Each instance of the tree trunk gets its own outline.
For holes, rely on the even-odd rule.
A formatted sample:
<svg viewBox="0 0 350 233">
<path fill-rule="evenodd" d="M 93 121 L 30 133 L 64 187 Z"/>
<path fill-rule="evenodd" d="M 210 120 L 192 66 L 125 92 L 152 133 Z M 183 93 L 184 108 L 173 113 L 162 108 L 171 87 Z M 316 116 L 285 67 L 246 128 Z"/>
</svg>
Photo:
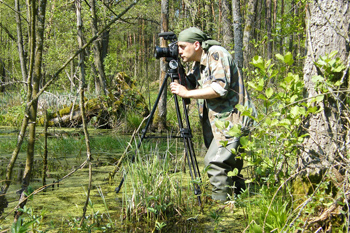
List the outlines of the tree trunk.
<svg viewBox="0 0 350 233">
<path fill-rule="evenodd" d="M 33 77 L 31 83 L 29 77 L 28 80 L 31 84 L 27 87 L 33 89 L 27 93 L 32 93 L 31 97 L 38 95 L 41 77 L 43 44 L 43 41 L 45 18 L 46 0 L 39 0 L 38 12 L 36 9 L 35 1 L 30 1 L 30 9 L 31 15 L 30 19 L 31 27 L 31 54 L 33 55 L 34 61 L 33 71 Z M 24 191 L 26 190 L 29 185 L 31 174 L 33 167 L 34 156 L 35 142 L 36 122 L 38 101 L 34 100 L 29 110 L 29 120 L 31 123 L 29 125 L 27 153 L 26 164 L 23 176 L 22 185 L 22 191 L 20 201 L 19 200 L 21 209 L 26 203 Z M 22 212 L 18 211 L 15 216 L 15 221 L 17 221 Z M 38 26 L 35 29 L 35 23 Z M 36 17 L 38 17 L 37 23 L 36 22 Z M 32 58 L 31 60 L 31 64 L 33 62 Z M 36 46 L 33 45 L 36 43 Z"/>
<path fill-rule="evenodd" d="M 248 0 L 247 7 L 247 12 L 245 15 L 245 23 L 243 39 L 243 45 L 244 51 L 243 49 L 243 54 L 244 60 L 243 58 L 244 63 L 244 67 L 247 68 L 251 59 L 251 48 L 250 44 L 249 44 L 252 37 L 253 27 L 254 29 L 254 23 L 257 7 L 257 5 L 258 1 L 254 0 Z"/>
<path fill-rule="evenodd" d="M 243 65 L 243 44 L 242 25 L 242 19 L 240 11 L 240 0 L 232 0 L 233 16 L 234 37 L 234 48 L 235 54 L 234 59 L 240 75 L 243 75 L 242 71 Z"/>
<path fill-rule="evenodd" d="M 98 89 L 99 90 L 96 90 L 98 95 L 102 94 L 106 96 L 106 79 L 103 65 L 102 56 L 101 57 L 102 52 L 102 48 L 101 44 L 99 40 L 95 40 L 93 43 L 94 61 L 94 63 L 96 67 L 98 76 L 98 80 L 96 81 Z M 95 8 L 96 2 L 95 0 L 90 0 L 91 14 L 91 25 L 93 36 L 96 36 L 98 32 L 97 23 L 96 6 Z"/>
<path fill-rule="evenodd" d="M 204 25 L 203 29 L 210 35 L 211 35 L 213 30 L 212 23 L 214 18 L 212 13 L 211 11 L 211 7 L 212 3 L 211 0 L 207 0 L 209 1 L 205 1 L 204 6 L 204 10 L 205 14 L 203 21 L 205 25 Z"/>
<path fill-rule="evenodd" d="M 267 39 L 267 59 L 271 59 L 272 57 L 272 38 L 271 31 L 272 33 L 271 16 L 271 10 L 272 12 L 271 5 L 271 0 L 266 0 L 266 21 Z"/>
<path fill-rule="evenodd" d="M 24 83 L 24 89 L 26 89 L 26 84 L 25 84 L 27 77 L 27 65 L 25 57 L 24 46 L 23 39 L 22 28 L 20 12 L 20 7 L 19 0 L 15 0 L 15 6 L 16 14 L 15 12 L 16 17 L 17 35 L 17 44 L 20 62 L 21 67 L 22 79 Z"/>
<path fill-rule="evenodd" d="M 231 8 L 228 0 L 223 0 L 222 3 L 222 31 L 223 35 L 222 39 L 223 43 L 222 45 L 227 49 L 230 50 L 232 50 L 233 46 L 233 40 L 232 19 Z M 234 9 L 233 9 L 234 11 L 236 10 Z"/>
<path fill-rule="evenodd" d="M 293 52 L 293 49 L 294 37 L 292 33 L 289 38 L 289 52 Z M 296 5 L 295 4 L 295 0 L 292 0 L 291 3 L 291 18 L 294 18 L 295 14 L 295 9 Z"/>
<path fill-rule="evenodd" d="M 166 110 L 167 102 L 167 88 L 164 88 L 163 93 L 161 93 L 161 98 L 160 96 L 159 104 L 157 109 L 156 116 L 153 121 L 154 127 L 158 129 L 158 131 L 163 131 L 167 128 L 166 123 L 167 108 Z M 161 3 L 161 32 L 167 32 L 168 30 L 169 8 L 168 0 L 162 0 Z M 159 86 L 160 88 L 165 78 L 168 67 L 168 65 L 164 58 L 160 58 L 160 71 Z M 160 38 L 161 43 L 161 47 L 167 47 L 167 41 L 162 38 Z"/>
<path fill-rule="evenodd" d="M 283 29 L 282 31 L 282 26 L 279 33 L 281 38 L 280 38 L 279 43 L 280 47 L 279 50 L 280 52 L 278 53 L 283 54 L 284 54 L 283 44 L 284 36 L 282 35 Z M 281 0 L 281 25 L 283 25 L 284 13 L 284 0 Z"/>
<path fill-rule="evenodd" d="M 347 41 L 349 33 L 350 9 L 346 6 L 350 3 L 346 0 L 331 0 L 329 1 L 314 1 L 310 2 L 307 14 L 307 41 L 308 45 L 307 54 L 304 67 L 305 97 L 310 98 L 319 94 L 315 87 L 315 83 L 311 80 L 313 76 L 318 75 L 324 76 L 323 71 L 315 67 L 314 63 L 322 56 L 329 54 L 333 51 L 338 51 L 337 55 L 345 64 L 349 64 L 348 57 L 349 53 L 348 49 L 349 41 Z M 306 138 L 303 144 L 304 149 L 299 161 L 299 169 L 307 168 L 308 173 L 314 174 L 331 167 L 335 160 L 339 160 L 343 153 L 346 158 L 346 129 L 341 117 L 343 105 L 344 96 L 340 95 L 336 96 L 334 95 L 326 95 L 324 100 L 318 103 L 320 108 L 323 109 L 320 113 L 312 115 L 308 118 L 307 131 L 310 136 Z"/>
</svg>

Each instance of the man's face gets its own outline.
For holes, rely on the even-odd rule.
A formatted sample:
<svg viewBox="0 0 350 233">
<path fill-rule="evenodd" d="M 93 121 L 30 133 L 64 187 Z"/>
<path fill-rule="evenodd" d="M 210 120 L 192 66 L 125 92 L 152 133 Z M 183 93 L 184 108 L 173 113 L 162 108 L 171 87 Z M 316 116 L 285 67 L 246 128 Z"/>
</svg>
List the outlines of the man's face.
<svg viewBox="0 0 350 233">
<path fill-rule="evenodd" d="M 197 43 L 199 42 L 192 43 L 188 42 L 183 42 L 179 41 L 178 43 L 179 53 L 184 62 L 199 61 L 198 58 L 198 47 Z"/>
</svg>

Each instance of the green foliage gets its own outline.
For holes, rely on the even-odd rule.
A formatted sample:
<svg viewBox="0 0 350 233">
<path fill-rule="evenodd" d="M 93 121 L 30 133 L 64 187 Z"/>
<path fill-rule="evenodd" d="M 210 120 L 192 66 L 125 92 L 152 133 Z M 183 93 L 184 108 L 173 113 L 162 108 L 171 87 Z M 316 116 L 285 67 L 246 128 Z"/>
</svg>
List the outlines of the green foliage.
<svg viewBox="0 0 350 233">
<path fill-rule="evenodd" d="M 270 60 L 265 60 L 261 57 L 255 57 L 251 63 L 256 69 L 251 73 L 252 77 L 248 85 L 251 88 L 252 96 L 256 98 L 255 103 L 258 109 L 258 117 L 250 116 L 256 121 L 256 125 L 249 138 L 245 137 L 241 137 L 241 144 L 247 153 L 242 155 L 246 160 L 248 165 L 255 167 L 255 180 L 273 183 L 288 176 L 294 169 L 285 163 L 286 160 L 291 161 L 295 160 L 298 146 L 306 135 L 301 134 L 299 128 L 303 120 L 311 113 L 315 113 L 318 109 L 313 106 L 309 103 L 303 102 L 303 82 L 298 74 L 280 72 Z M 285 55 L 275 55 L 281 63 L 289 69 L 293 64 L 293 58 L 289 52 Z M 244 110 L 242 106 L 236 107 L 242 111 Z M 249 116 L 249 111 L 243 113 Z"/>
<path fill-rule="evenodd" d="M 12 126 L 18 128 L 21 126 L 24 115 L 24 106 L 22 105 L 18 106 L 13 106 L 8 109 L 7 113 L 0 115 L 0 125 L 8 126 Z"/>
<path fill-rule="evenodd" d="M 17 209 L 19 210 L 17 211 L 23 212 L 16 222 L 15 221 L 11 227 L 11 233 L 22 233 L 29 232 L 31 228 L 33 232 L 33 230 L 38 228 L 40 224 L 40 222 L 43 218 L 45 214 L 45 210 L 44 212 L 43 210 L 39 216 L 35 215 L 33 209 L 31 208 L 27 208 L 25 205 L 22 210 L 22 208 Z M 26 218 L 28 218 L 27 222 L 26 219 Z"/>
<path fill-rule="evenodd" d="M 132 131 L 138 128 L 140 125 L 143 119 L 143 117 L 138 113 L 132 112 L 128 112 L 126 116 L 127 127 L 128 131 Z"/>
<path fill-rule="evenodd" d="M 341 79 L 343 75 L 343 71 L 347 68 L 346 67 L 340 59 L 339 57 L 335 58 L 333 57 L 339 52 L 335 51 L 330 54 L 326 54 L 325 56 L 321 56 L 318 61 L 315 62 L 315 65 L 323 72 L 323 76 L 319 75 L 312 77 L 312 81 L 315 83 L 317 88 L 322 90 L 322 92 L 328 92 L 328 87 L 340 86 L 342 83 L 341 84 Z"/>
</svg>

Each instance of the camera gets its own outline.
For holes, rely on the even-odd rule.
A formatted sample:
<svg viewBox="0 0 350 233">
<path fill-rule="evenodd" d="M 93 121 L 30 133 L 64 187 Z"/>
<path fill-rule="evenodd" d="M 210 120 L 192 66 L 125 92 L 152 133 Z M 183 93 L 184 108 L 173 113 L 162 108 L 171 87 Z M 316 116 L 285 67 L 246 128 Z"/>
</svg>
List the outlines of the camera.
<svg viewBox="0 0 350 233">
<path fill-rule="evenodd" d="M 168 47 L 162 47 L 156 46 L 155 49 L 155 53 L 154 55 L 156 59 L 158 59 L 162 57 L 165 57 L 167 61 L 169 61 L 173 59 L 177 59 L 178 57 L 178 52 L 177 39 L 176 35 L 172 32 L 165 32 L 163 33 L 159 33 L 158 35 L 159 37 L 163 37 L 165 40 L 169 40 L 173 42 L 171 43 L 170 43 Z"/>
</svg>

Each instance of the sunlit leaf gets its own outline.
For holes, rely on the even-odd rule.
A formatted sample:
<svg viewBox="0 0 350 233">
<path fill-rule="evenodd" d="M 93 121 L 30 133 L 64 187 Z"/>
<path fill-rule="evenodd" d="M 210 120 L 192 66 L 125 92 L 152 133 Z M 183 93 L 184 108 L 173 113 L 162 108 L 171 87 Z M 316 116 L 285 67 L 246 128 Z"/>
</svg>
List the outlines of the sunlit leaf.
<svg viewBox="0 0 350 233">
<path fill-rule="evenodd" d="M 267 88 L 267 91 L 266 89 L 265 93 L 267 97 L 268 98 L 269 98 L 273 95 L 273 91 L 274 92 L 272 88 Z"/>
<path fill-rule="evenodd" d="M 227 176 L 231 177 L 236 176 L 237 176 L 239 172 L 237 168 L 233 168 L 235 169 L 233 171 L 229 171 L 227 174 Z"/>
<path fill-rule="evenodd" d="M 243 137 L 240 138 L 240 142 L 243 147 L 247 146 L 249 143 L 249 142 L 248 138 L 243 136 Z"/>
<path fill-rule="evenodd" d="M 284 57 L 284 62 L 289 65 L 292 65 L 294 62 L 293 56 L 291 52 L 287 52 L 285 56 Z"/>
</svg>

